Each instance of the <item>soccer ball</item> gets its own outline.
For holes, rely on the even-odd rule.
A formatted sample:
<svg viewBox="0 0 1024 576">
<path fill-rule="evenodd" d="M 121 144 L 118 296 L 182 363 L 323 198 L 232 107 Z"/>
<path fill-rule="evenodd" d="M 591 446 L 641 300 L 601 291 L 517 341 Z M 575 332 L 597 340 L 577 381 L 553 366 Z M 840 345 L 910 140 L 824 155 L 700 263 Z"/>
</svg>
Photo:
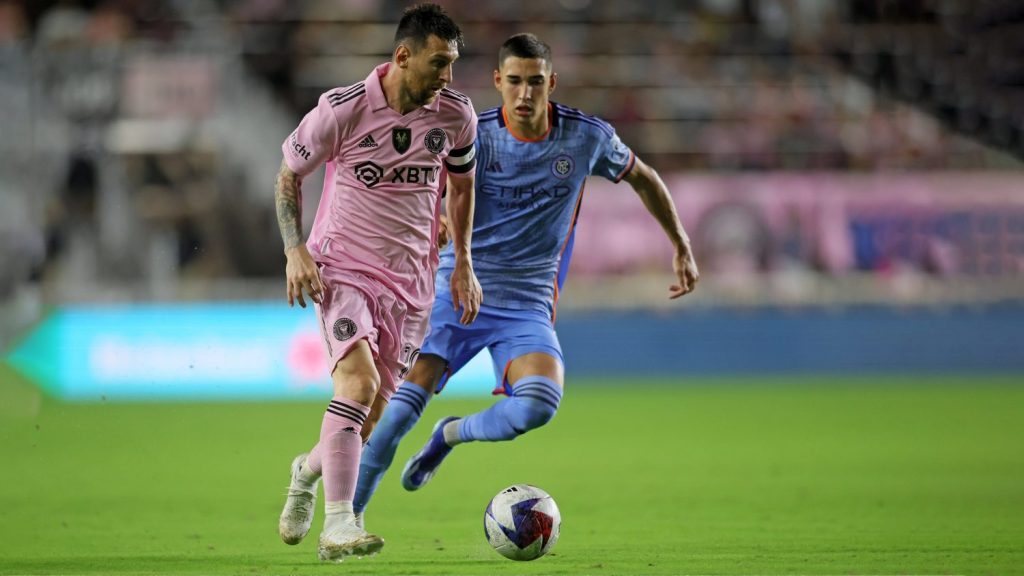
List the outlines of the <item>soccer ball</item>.
<svg viewBox="0 0 1024 576">
<path fill-rule="evenodd" d="M 509 559 L 520 561 L 533 560 L 542 556 L 551 550 L 558 539 L 560 528 L 560 513 L 556 504 L 549 494 L 539 488 L 525 484 L 516 484 L 501 491 L 490 501 L 484 516 L 484 530 L 489 543 L 497 552 Z"/>
</svg>

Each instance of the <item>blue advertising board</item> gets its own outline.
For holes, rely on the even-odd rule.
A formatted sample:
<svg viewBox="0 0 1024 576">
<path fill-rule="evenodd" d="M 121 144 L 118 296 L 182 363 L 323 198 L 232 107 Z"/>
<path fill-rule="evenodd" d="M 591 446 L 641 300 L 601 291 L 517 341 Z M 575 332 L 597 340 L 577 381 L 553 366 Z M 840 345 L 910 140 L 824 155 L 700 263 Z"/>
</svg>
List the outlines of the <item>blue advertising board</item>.
<svg viewBox="0 0 1024 576">
<path fill-rule="evenodd" d="M 955 373 L 1024 374 L 1024 349 L 1019 332 L 1024 323 L 1024 304 L 1006 303 L 983 306 L 908 307 L 874 306 L 731 309 L 681 309 L 670 311 L 577 311 L 560 314 L 557 327 L 564 352 L 570 387 L 592 378 L 626 382 L 645 377 L 667 377 L 677 380 L 706 376 L 899 373 L 923 375 Z M 113 307 L 69 307 L 56 310 L 10 352 L 6 361 L 56 397 L 79 401 L 122 400 L 195 400 L 326 399 L 332 394 L 326 349 L 312 310 L 290 309 L 276 303 L 129 305 Z M 444 396 L 489 395 L 495 384 L 491 357 L 484 351 L 459 372 L 446 387 Z"/>
<path fill-rule="evenodd" d="M 166 305 L 131 305 L 111 307 L 69 307 L 56 310 L 10 352 L 7 361 L 54 396 L 75 401 L 206 399 L 326 399 L 332 394 L 326 350 L 312 310 L 292 309 L 276 304 L 232 304 Z M 489 356 L 484 353 L 463 370 L 446 388 L 445 395 L 488 395 L 494 386 Z"/>
</svg>

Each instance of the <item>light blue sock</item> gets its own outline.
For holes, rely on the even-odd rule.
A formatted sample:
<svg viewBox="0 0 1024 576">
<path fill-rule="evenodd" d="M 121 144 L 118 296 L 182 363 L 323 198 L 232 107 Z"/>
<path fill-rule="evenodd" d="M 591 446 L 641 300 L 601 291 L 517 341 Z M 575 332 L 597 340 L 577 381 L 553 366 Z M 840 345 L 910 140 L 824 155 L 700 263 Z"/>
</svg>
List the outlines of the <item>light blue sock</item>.
<svg viewBox="0 0 1024 576">
<path fill-rule="evenodd" d="M 477 441 L 495 441 L 510 440 L 530 430 L 544 425 L 554 417 L 562 396 L 562 390 L 553 380 L 540 376 L 527 376 L 514 383 L 512 395 L 501 400 L 486 410 L 469 415 L 459 421 L 459 437 L 462 442 Z"/>
<path fill-rule="evenodd" d="M 353 504 L 354 512 L 358 514 L 364 511 L 384 474 L 391 464 L 400 441 L 415 425 L 421 417 L 423 410 L 430 399 L 431 394 L 412 382 L 404 382 L 391 398 L 362 453 L 356 490 Z"/>
</svg>

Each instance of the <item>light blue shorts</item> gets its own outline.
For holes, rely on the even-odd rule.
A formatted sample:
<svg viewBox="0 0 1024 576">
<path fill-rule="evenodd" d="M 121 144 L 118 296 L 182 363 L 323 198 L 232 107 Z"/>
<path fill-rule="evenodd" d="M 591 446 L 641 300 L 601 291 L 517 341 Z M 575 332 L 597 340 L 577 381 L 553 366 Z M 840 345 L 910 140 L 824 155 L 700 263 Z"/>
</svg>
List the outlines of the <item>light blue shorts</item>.
<svg viewBox="0 0 1024 576">
<path fill-rule="evenodd" d="M 443 389 L 449 377 L 458 371 L 485 347 L 490 351 L 496 382 L 493 394 L 511 394 L 511 387 L 506 378 L 509 365 L 514 359 L 530 353 L 544 353 L 556 358 L 564 365 L 561 348 L 550 317 L 545 312 L 534 310 L 519 310 L 482 306 L 476 320 L 468 326 L 458 322 L 462 312 L 454 311 L 450 296 L 439 294 L 434 303 L 430 318 L 430 329 L 421 349 L 421 354 L 433 354 L 448 361 L 448 368 L 437 387 L 438 393 Z"/>
</svg>

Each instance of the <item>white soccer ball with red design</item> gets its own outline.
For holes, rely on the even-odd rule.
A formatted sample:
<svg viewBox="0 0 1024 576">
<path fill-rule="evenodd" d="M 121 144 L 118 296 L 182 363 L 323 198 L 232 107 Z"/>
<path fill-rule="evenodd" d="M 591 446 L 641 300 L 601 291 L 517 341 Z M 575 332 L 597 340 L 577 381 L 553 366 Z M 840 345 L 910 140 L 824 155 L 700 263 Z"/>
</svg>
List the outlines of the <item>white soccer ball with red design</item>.
<svg viewBox="0 0 1024 576">
<path fill-rule="evenodd" d="M 551 496 L 539 488 L 525 484 L 516 484 L 503 490 L 492 499 L 485 512 L 484 521 L 485 533 L 490 544 L 497 552 L 509 559 L 522 561 L 533 560 L 542 556 L 551 550 L 558 539 L 561 519 L 559 509 Z"/>
</svg>

